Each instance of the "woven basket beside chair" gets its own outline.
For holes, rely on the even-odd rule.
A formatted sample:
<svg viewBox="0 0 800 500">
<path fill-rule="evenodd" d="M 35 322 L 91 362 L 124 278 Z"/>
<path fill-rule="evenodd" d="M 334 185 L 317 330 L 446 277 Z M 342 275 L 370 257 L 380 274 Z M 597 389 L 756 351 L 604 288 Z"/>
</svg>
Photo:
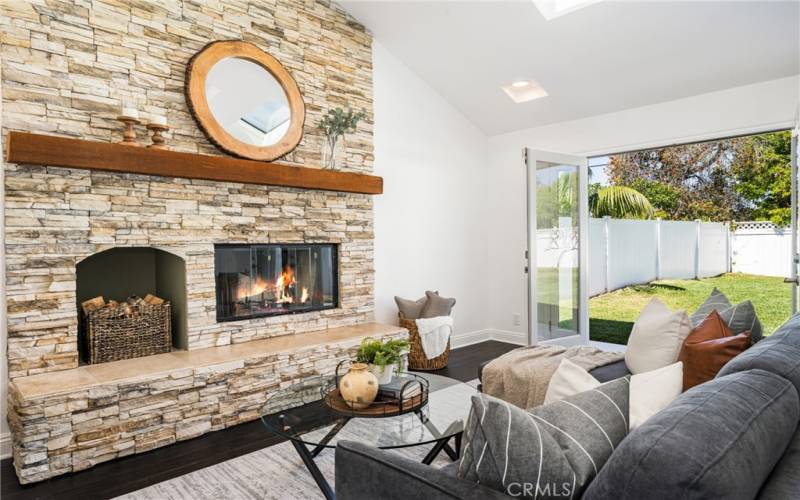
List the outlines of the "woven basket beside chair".
<svg viewBox="0 0 800 500">
<path fill-rule="evenodd" d="M 410 351 L 408 355 L 408 366 L 410 370 L 427 371 L 439 370 L 446 367 L 449 359 L 450 349 L 450 341 L 449 339 L 444 352 L 435 358 L 429 359 L 426 356 L 422 346 L 421 339 L 415 320 L 406 318 L 402 313 L 399 313 L 399 322 L 401 327 L 406 328 L 409 332 Z"/>
</svg>

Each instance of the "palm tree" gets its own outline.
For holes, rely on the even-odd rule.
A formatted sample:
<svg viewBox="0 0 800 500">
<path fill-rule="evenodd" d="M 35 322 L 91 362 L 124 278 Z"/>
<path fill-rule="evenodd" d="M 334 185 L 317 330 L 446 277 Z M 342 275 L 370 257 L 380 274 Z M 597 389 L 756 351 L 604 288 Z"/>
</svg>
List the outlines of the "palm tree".
<svg viewBox="0 0 800 500">
<path fill-rule="evenodd" d="M 653 217 L 655 211 L 647 197 L 635 189 L 625 186 L 608 186 L 599 189 L 589 197 L 589 207 L 592 217 L 598 217 L 609 216 L 615 218 L 628 218 L 641 219 Z"/>
</svg>

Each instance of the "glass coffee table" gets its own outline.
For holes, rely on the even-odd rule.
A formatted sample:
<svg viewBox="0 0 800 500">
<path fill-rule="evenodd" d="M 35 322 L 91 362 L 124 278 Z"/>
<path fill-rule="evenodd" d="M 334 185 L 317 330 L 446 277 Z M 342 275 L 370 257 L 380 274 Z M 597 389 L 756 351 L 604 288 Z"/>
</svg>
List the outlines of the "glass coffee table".
<svg viewBox="0 0 800 500">
<path fill-rule="evenodd" d="M 261 411 L 261 420 L 270 432 L 290 440 L 307 468 L 326 498 L 334 499 L 333 490 L 313 460 L 326 448 L 335 448 L 339 441 L 355 441 L 383 449 L 387 449 L 434 445 L 421 462 L 429 465 L 443 450 L 453 462 L 460 457 L 461 438 L 471 405 L 471 396 L 477 392 L 472 386 L 450 378 L 421 372 L 413 372 L 429 381 L 428 403 L 416 411 L 395 416 L 375 417 L 360 417 L 342 414 L 331 409 L 323 400 L 325 389 L 336 383 L 334 376 L 312 378 L 279 390 L 270 396 Z"/>
</svg>

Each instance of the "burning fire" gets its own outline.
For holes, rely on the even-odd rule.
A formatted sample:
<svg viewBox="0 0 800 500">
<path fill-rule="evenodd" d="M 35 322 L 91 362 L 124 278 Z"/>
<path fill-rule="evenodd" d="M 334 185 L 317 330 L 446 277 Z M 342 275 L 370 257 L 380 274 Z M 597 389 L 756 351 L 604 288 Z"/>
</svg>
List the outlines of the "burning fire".
<svg viewBox="0 0 800 500">
<path fill-rule="evenodd" d="M 251 295 L 256 295 L 261 294 L 268 288 L 268 284 L 266 281 L 259 277 L 251 287 Z"/>
<path fill-rule="evenodd" d="M 290 288 L 290 287 L 296 285 L 294 270 L 291 266 L 284 266 L 284 268 L 276 283 L 277 293 L 276 301 L 279 303 L 293 303 L 293 297 L 285 292 Z"/>
<path fill-rule="evenodd" d="M 274 295 L 276 304 L 287 304 L 294 303 L 295 299 L 290 290 L 296 283 L 294 267 L 286 265 L 274 285 L 259 277 L 249 286 L 245 283 L 239 286 L 237 290 L 237 299 L 258 300 L 262 301 L 266 299 L 266 295 Z M 299 303 L 306 303 L 309 299 L 308 289 L 304 286 L 301 291 L 301 295 Z"/>
</svg>

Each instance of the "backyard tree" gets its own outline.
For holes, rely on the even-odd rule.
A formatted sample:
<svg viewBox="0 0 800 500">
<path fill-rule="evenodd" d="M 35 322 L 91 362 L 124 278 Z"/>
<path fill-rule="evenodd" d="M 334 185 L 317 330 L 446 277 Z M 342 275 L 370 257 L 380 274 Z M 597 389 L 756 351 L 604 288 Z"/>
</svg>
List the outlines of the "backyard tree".
<svg viewBox="0 0 800 500">
<path fill-rule="evenodd" d="M 658 216 L 673 220 L 691 220 L 698 219 L 716 221 L 745 220 L 770 220 L 783 226 L 790 216 L 790 198 L 789 131 L 759 135 L 627 153 L 611 156 L 607 172 L 612 185 L 632 187 L 644 194 L 652 202 Z"/>
<path fill-rule="evenodd" d="M 780 132 L 749 137 L 741 139 L 732 165 L 732 172 L 737 180 L 736 189 L 738 194 L 753 205 L 751 218 L 755 220 L 769 220 L 779 226 L 787 226 L 791 220 L 791 135 L 789 131 Z"/>
<path fill-rule="evenodd" d="M 607 216 L 615 218 L 629 218 L 640 219 L 653 217 L 655 212 L 653 207 L 647 197 L 635 189 L 625 186 L 609 186 L 591 190 L 589 198 L 589 207 L 592 217 L 602 217 Z"/>
</svg>

